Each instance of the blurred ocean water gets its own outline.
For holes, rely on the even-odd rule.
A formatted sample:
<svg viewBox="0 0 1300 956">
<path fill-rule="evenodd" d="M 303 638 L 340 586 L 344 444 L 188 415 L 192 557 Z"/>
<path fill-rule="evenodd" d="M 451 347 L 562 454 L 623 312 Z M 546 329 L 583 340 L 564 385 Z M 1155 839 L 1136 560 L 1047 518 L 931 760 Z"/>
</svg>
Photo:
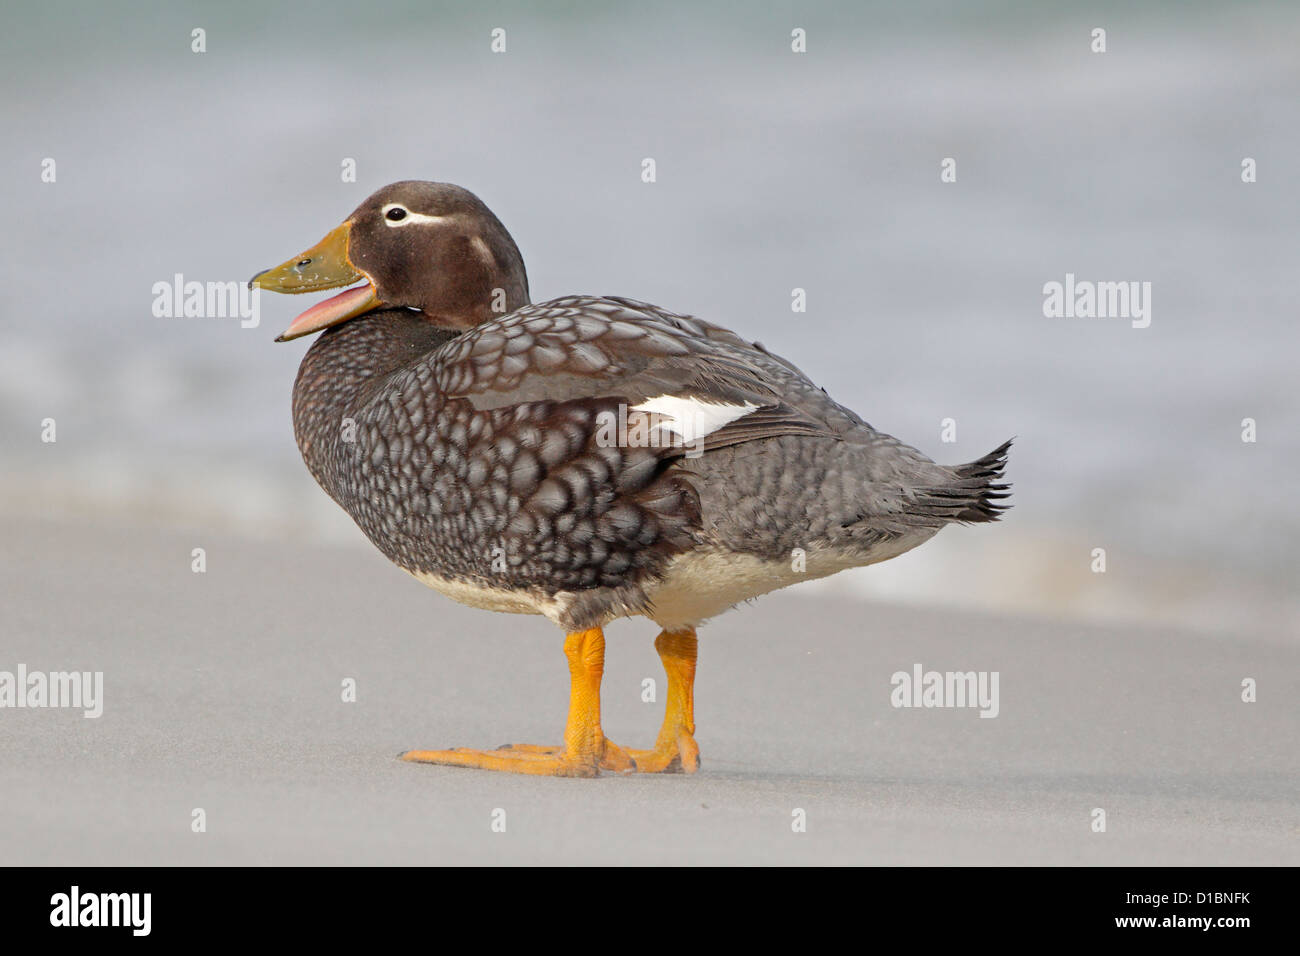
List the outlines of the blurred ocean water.
<svg viewBox="0 0 1300 956">
<path fill-rule="evenodd" d="M 953 531 L 896 562 L 834 578 L 820 587 L 1045 611 L 1142 617 L 1296 633 L 1300 511 L 1291 500 L 1300 462 L 1296 379 L 1300 105 L 1300 8 L 1289 4 L 1050 6 L 1030 3 L 970 4 L 602 7 L 333 2 L 309 6 L 48 4 L 8 12 L 1 48 L 5 254 L 0 260 L 0 510 L 359 541 L 347 518 L 312 484 L 294 449 L 288 400 L 303 344 L 270 341 L 312 299 L 262 296 L 260 327 L 244 330 L 237 319 L 154 317 L 152 286 L 161 280 L 238 281 L 311 245 L 375 188 L 402 177 L 454 181 L 475 190 L 507 224 L 524 252 L 535 300 L 576 292 L 623 294 L 725 324 L 792 359 L 844 404 L 941 461 L 970 461 L 1012 434 L 1015 507 L 1002 526 Z M 1042 285 L 1065 278 L 1152 283 L 1151 327 L 1135 330 L 1126 319 L 1044 318 Z M 790 52 L 791 28 L 807 29 L 808 53 Z M 1107 53 L 1090 52 L 1090 30 L 1107 29 Z M 1107 574 L 1091 573 L 1092 548 L 1107 549 Z M 1241 182 L 1242 158 L 1257 160 L 1258 183 Z M 957 182 L 939 182 L 943 158 L 956 158 Z M 1241 442 L 1242 419 L 1257 421 L 1258 442 Z M 506 29 L 506 53 L 489 50 L 494 27 Z M 806 289 L 807 312 L 791 312 L 792 289 Z M 644 157 L 656 159 L 657 182 L 640 181 Z M 192 29 L 206 30 L 206 53 L 191 53 Z M 43 159 L 56 160 L 57 182 L 41 182 Z M 57 443 L 41 442 L 43 420 L 56 420 Z M 344 160 L 356 160 L 357 183 L 340 181 Z M 941 442 L 941 422 L 955 419 L 957 441 Z"/>
</svg>

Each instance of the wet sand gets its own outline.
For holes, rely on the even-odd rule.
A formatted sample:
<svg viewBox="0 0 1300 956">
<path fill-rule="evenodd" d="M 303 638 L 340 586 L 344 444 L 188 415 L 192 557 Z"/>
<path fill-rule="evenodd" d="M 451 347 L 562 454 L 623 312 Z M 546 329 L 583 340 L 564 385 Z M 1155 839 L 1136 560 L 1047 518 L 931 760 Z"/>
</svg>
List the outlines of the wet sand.
<svg viewBox="0 0 1300 956">
<path fill-rule="evenodd" d="M 91 720 L 72 710 L 0 708 L 0 862 L 7 864 L 582 864 L 1299 864 L 1300 860 L 1300 650 L 1287 634 L 1213 634 L 1093 625 L 802 596 L 795 588 L 723 616 L 702 630 L 696 718 L 704 768 L 696 776 L 605 776 L 597 780 L 532 778 L 405 764 L 394 755 L 411 748 L 559 741 L 568 700 L 561 634 L 541 618 L 493 614 L 460 607 L 427 590 L 367 549 L 72 522 L 8 519 L 2 561 L 0 669 L 103 671 L 103 715 Z M 647 746 L 657 731 L 662 705 L 642 702 L 642 679 L 664 680 L 652 647 L 655 627 L 638 619 L 609 628 L 603 715 L 606 733 L 625 746 Z M 892 707 L 891 674 L 923 669 L 999 672 L 999 714 L 982 720 L 976 710 Z M 1258 680 L 1258 702 L 1241 702 L 1241 681 Z M 190 570 L 195 546 L 206 549 L 206 573 Z M 1093 809 L 1106 810 L 1106 833 L 1092 832 Z M 342 701 L 343 681 L 356 680 L 357 701 Z M 192 832 L 194 809 L 204 810 L 206 832 Z M 797 809 L 806 815 L 806 833 L 791 830 Z"/>
</svg>

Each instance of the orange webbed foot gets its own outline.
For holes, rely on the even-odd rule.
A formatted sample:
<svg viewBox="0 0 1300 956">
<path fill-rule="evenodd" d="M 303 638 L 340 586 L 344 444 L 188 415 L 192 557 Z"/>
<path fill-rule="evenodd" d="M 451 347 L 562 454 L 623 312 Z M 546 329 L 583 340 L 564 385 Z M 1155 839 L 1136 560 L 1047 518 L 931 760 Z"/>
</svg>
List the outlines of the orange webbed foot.
<svg viewBox="0 0 1300 956">
<path fill-rule="evenodd" d="M 569 777 L 596 777 L 599 772 L 599 763 L 585 755 L 570 756 L 561 749 L 553 749 L 548 752 L 514 751 L 486 751 L 462 748 L 444 750 L 411 750 L 399 756 L 403 761 L 535 775 Z"/>
<path fill-rule="evenodd" d="M 545 776 L 578 777 L 596 777 L 602 769 L 615 772 L 632 772 L 637 766 L 627 752 L 607 739 L 600 728 L 600 685 L 603 674 L 605 640 L 600 628 L 568 634 L 564 650 L 569 662 L 571 677 L 570 707 L 564 745 L 555 747 L 527 744 L 507 745 L 492 751 L 457 748 L 442 750 L 412 750 L 399 755 L 403 761 Z"/>
<path fill-rule="evenodd" d="M 655 643 L 668 678 L 667 697 L 663 726 L 653 749 L 628 751 L 641 773 L 695 773 L 700 767 L 699 748 L 694 738 L 693 691 L 698 648 L 698 642 L 693 628 L 681 631 L 661 633 Z"/>
</svg>

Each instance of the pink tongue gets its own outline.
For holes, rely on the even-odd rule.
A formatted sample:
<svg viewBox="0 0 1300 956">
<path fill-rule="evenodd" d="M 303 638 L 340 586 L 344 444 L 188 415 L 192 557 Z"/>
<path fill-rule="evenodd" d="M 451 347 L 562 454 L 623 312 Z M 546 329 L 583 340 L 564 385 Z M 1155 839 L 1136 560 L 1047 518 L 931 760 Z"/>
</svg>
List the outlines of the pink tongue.
<svg viewBox="0 0 1300 956">
<path fill-rule="evenodd" d="M 313 306 L 297 316 L 283 334 L 282 338 L 291 338 L 324 328 L 344 318 L 349 317 L 367 302 L 374 300 L 374 287 L 368 282 L 362 285 L 347 289 Z"/>
</svg>

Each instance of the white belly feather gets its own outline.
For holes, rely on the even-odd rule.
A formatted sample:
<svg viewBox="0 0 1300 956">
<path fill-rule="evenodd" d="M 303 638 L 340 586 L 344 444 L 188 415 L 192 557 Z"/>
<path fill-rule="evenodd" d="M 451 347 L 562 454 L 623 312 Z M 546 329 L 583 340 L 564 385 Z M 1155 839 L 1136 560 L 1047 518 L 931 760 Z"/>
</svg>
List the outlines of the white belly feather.
<svg viewBox="0 0 1300 956">
<path fill-rule="evenodd" d="M 780 588 L 830 575 L 849 568 L 874 564 L 901 554 L 926 541 L 935 532 L 928 529 L 891 542 L 866 554 L 861 551 L 821 550 L 776 561 L 717 548 L 692 551 L 672 559 L 659 582 L 646 589 L 652 608 L 645 616 L 669 631 L 693 626 L 719 614 L 733 606 Z M 509 613 L 540 614 L 559 624 L 575 596 L 572 592 L 558 592 L 551 596 L 535 592 L 494 588 L 420 572 L 410 572 L 415 578 L 449 598 L 471 607 Z M 611 613 L 611 619 L 623 615 Z"/>
</svg>

